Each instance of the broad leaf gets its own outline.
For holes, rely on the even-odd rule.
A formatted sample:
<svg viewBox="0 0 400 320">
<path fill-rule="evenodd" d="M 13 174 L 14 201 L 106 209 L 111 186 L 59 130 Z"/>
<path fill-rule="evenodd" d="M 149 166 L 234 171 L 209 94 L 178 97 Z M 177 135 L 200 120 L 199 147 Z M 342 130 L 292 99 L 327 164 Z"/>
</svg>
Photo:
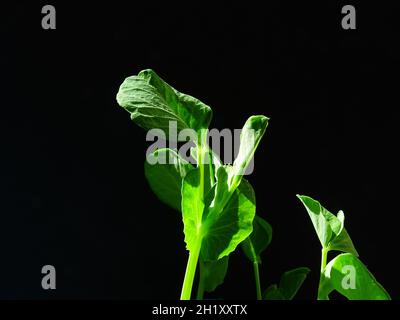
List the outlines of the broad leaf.
<svg viewBox="0 0 400 320">
<path fill-rule="evenodd" d="M 204 289 L 206 292 L 210 292 L 214 291 L 217 287 L 223 283 L 227 272 L 228 266 L 229 256 L 226 256 L 220 259 L 212 261 L 200 262 L 200 273 L 201 281 L 203 281 Z"/>
<path fill-rule="evenodd" d="M 323 248 L 327 248 L 329 250 L 336 250 L 351 253 L 358 256 L 358 254 L 349 235 L 344 227 L 344 215 L 342 211 L 339 212 L 337 217 L 327 210 L 317 201 L 307 196 L 296 195 L 298 197 L 305 207 L 310 217 L 316 232 Z"/>
<path fill-rule="evenodd" d="M 176 121 L 178 133 L 181 129 L 190 128 L 197 131 L 203 128 L 207 128 L 212 117 L 212 109 L 194 97 L 178 92 L 163 80 L 152 70 L 148 69 L 140 72 L 137 76 L 127 77 L 120 87 L 117 96 L 117 100 L 118 104 L 131 113 L 131 119 L 137 124 L 143 128 L 148 130 L 156 128 L 169 132 L 169 121 Z"/>
<path fill-rule="evenodd" d="M 270 243 L 272 239 L 272 228 L 268 222 L 262 218 L 256 215 L 253 221 L 253 230 L 249 237 L 244 241 L 242 243 L 242 248 L 245 254 L 250 261 L 254 263 L 261 263 L 260 254 L 267 248 Z"/>
<path fill-rule="evenodd" d="M 233 168 L 230 173 L 230 187 L 234 189 L 239 185 L 242 177 L 245 173 L 248 166 L 252 160 L 256 149 L 268 125 L 268 118 L 264 116 L 259 115 L 257 116 L 251 116 L 246 122 L 241 132 L 240 137 L 240 142 L 239 151 L 237 156 L 233 164 Z"/>
<path fill-rule="evenodd" d="M 206 261 L 217 260 L 222 258 L 235 250 L 238 245 L 249 236 L 252 231 L 252 224 L 255 214 L 255 198 L 254 191 L 250 184 L 244 179 L 240 186 L 235 190 L 224 208 L 220 211 L 214 210 L 209 205 L 213 198 L 215 191 L 215 186 L 207 192 L 201 191 L 206 186 L 201 184 L 200 173 L 200 167 L 188 172 L 183 181 L 182 192 L 182 209 L 185 239 L 188 251 L 192 251 L 197 246 L 199 241 L 201 241 L 201 260 Z M 203 199 L 201 195 L 205 195 Z"/>
<path fill-rule="evenodd" d="M 234 251 L 238 245 L 248 237 L 252 231 L 252 224 L 255 214 L 255 196 L 254 191 L 250 184 L 244 179 L 239 187 L 235 191 L 224 208 L 221 212 L 211 210 L 206 216 L 203 225 L 203 241 L 201 251 L 201 256 L 203 261 L 207 261 L 220 259 Z"/>
<path fill-rule="evenodd" d="M 307 276 L 310 271 L 311 270 L 305 267 L 301 267 L 285 272 L 282 276 L 280 282 L 279 287 L 275 284 L 268 287 L 264 294 L 264 300 L 292 300 L 297 293 Z"/>
<path fill-rule="evenodd" d="M 176 210 L 181 212 L 181 195 L 182 181 L 188 172 L 194 169 L 194 167 L 173 150 L 169 149 L 160 149 L 148 155 L 148 160 L 156 164 L 151 164 L 147 161 L 145 161 L 144 169 L 146 177 L 151 188 L 160 200 Z"/>
<path fill-rule="evenodd" d="M 349 253 L 339 255 L 327 264 L 324 273 L 325 278 L 323 280 L 322 286 L 323 290 L 322 294 L 328 296 L 334 289 L 350 300 L 391 300 L 390 296 L 382 286 L 375 278 L 363 263 L 355 256 Z"/>
</svg>

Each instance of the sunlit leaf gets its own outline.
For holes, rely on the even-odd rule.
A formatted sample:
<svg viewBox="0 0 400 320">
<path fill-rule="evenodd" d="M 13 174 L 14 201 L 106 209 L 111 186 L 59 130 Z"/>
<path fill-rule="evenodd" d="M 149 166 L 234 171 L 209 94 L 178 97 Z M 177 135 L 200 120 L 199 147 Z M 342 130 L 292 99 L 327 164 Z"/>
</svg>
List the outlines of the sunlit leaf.
<svg viewBox="0 0 400 320">
<path fill-rule="evenodd" d="M 345 253 L 339 255 L 327 264 L 324 273 L 324 277 L 322 285 L 323 290 L 322 295 L 328 296 L 334 289 L 350 300 L 389 300 L 391 299 L 389 295 L 383 287 L 375 278 L 363 263 L 355 256 L 349 253 Z"/>
<path fill-rule="evenodd" d="M 297 195 L 305 207 L 310 217 L 316 232 L 323 248 L 327 248 L 329 250 L 336 250 L 351 253 L 358 256 L 358 254 L 349 235 L 344 227 L 344 214 L 341 210 L 336 217 L 326 209 L 317 201 L 307 196 Z"/>
<path fill-rule="evenodd" d="M 137 124 L 147 130 L 156 128 L 168 132 L 170 120 L 176 122 L 178 131 L 189 128 L 197 131 L 201 129 L 207 128 L 212 117 L 212 111 L 210 107 L 193 97 L 179 92 L 173 88 L 158 76 L 153 70 L 148 69 L 140 72 L 137 76 L 127 77 L 120 87 L 117 96 L 117 102 L 131 114 L 131 119 Z"/>
<path fill-rule="evenodd" d="M 241 184 L 235 191 L 225 207 L 221 212 L 213 211 L 207 214 L 204 224 L 204 236 L 202 245 L 201 256 L 204 261 L 214 260 L 219 259 L 229 254 L 235 250 L 237 246 L 249 236 L 253 229 L 252 225 L 255 214 L 255 197 L 253 188 L 246 180 L 242 180 Z"/>
<path fill-rule="evenodd" d="M 240 145 L 238 154 L 233 164 L 233 168 L 230 172 L 229 179 L 230 188 L 234 189 L 239 185 L 243 175 L 245 174 L 248 167 L 253 158 L 256 149 L 267 128 L 269 119 L 267 117 L 260 115 L 255 116 L 251 116 L 246 122 L 241 132 L 240 137 Z"/>
</svg>

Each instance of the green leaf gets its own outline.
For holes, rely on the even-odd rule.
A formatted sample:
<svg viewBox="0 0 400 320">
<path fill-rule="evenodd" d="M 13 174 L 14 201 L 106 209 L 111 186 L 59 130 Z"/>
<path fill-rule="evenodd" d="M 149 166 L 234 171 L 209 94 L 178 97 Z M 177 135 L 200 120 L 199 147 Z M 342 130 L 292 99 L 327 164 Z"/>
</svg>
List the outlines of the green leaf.
<svg viewBox="0 0 400 320">
<path fill-rule="evenodd" d="M 347 232 L 345 228 L 329 243 L 328 248 L 328 250 L 333 250 L 351 253 L 356 256 L 358 256 L 358 253 L 354 247 L 350 237 Z"/>
<path fill-rule="evenodd" d="M 229 200 L 231 196 L 232 192 L 229 191 L 228 178 L 228 171 L 230 167 L 225 165 L 220 167 L 219 167 L 216 174 L 217 181 L 215 190 L 215 194 L 211 205 L 213 210 L 217 212 L 220 212 L 225 206 Z"/>
<path fill-rule="evenodd" d="M 349 253 L 345 253 L 339 255 L 327 264 L 324 273 L 324 277 L 322 285 L 323 294 L 327 296 L 334 289 L 350 300 L 391 300 L 390 296 L 382 286 L 375 278 L 363 263 L 355 256 Z"/>
<path fill-rule="evenodd" d="M 283 294 L 287 299 L 288 300 L 292 300 L 297 293 L 307 276 L 310 271 L 310 269 L 305 267 L 301 267 L 286 272 L 282 275 L 281 279 L 280 284 L 279 286 Z"/>
<path fill-rule="evenodd" d="M 285 272 L 282 276 L 280 282 L 279 287 L 275 284 L 268 287 L 264 294 L 264 300 L 292 300 L 297 293 L 307 276 L 311 269 L 305 267 L 301 267 Z"/>
<path fill-rule="evenodd" d="M 131 113 L 131 119 L 137 124 L 143 128 L 148 130 L 156 128 L 169 132 L 169 121 L 176 121 L 178 132 L 183 129 L 190 128 L 197 131 L 203 128 L 207 128 L 212 118 L 212 111 L 210 107 L 193 97 L 179 92 L 169 85 L 156 74 L 153 70 L 148 69 L 140 72 L 137 76 L 133 76 L 126 78 L 120 87 L 117 96 L 117 100 L 118 104 Z"/>
<path fill-rule="evenodd" d="M 268 125 L 269 118 L 261 115 L 251 116 L 246 122 L 241 132 L 240 137 L 240 142 L 239 151 L 237 156 L 233 164 L 233 168 L 230 172 L 230 188 L 235 189 L 240 183 L 242 177 L 245 173 L 247 168 L 251 161 L 254 155 L 256 149 Z"/>
<path fill-rule="evenodd" d="M 235 191 L 221 212 L 212 209 L 206 215 L 203 225 L 203 241 L 200 255 L 204 261 L 216 260 L 228 255 L 235 250 L 237 246 L 251 234 L 253 228 L 252 225 L 255 214 L 255 196 L 254 191 L 250 184 L 246 180 L 242 180 L 241 184 Z"/>
<path fill-rule="evenodd" d="M 202 242 L 201 249 L 201 257 L 203 261 L 217 260 L 222 258 L 235 250 L 238 245 L 249 236 L 252 231 L 252 224 L 255 214 L 255 196 L 254 191 L 250 184 L 244 179 L 240 186 L 236 189 L 224 208 L 220 211 L 209 209 L 208 205 L 215 188 L 210 189 L 207 196 L 202 199 L 200 175 L 200 169 L 197 168 L 188 172 L 183 181 L 182 192 L 182 210 L 184 226 L 185 242 L 189 251 L 193 250 L 200 240 Z"/>
<path fill-rule="evenodd" d="M 276 284 L 272 284 L 274 285 L 269 286 L 264 293 L 264 300 L 287 300 L 283 295 L 281 291 Z"/>
<path fill-rule="evenodd" d="M 272 228 L 268 222 L 262 218 L 256 215 L 253 221 L 253 230 L 249 237 L 244 241 L 242 243 L 242 248 L 245 254 L 250 261 L 254 263 L 261 263 L 260 255 L 269 245 L 272 239 Z"/>
<path fill-rule="evenodd" d="M 247 181 L 243 180 L 240 186 L 226 197 L 227 201 L 226 206 L 220 207 L 212 207 L 211 205 L 215 197 L 217 188 L 227 188 L 226 183 L 226 175 L 222 175 L 215 185 L 211 186 L 210 180 L 212 170 L 208 170 L 204 164 L 188 172 L 183 180 L 182 189 L 182 214 L 183 218 L 186 247 L 190 252 L 183 286 L 181 295 L 181 299 L 190 299 L 193 280 L 198 258 L 205 262 L 218 260 L 227 256 L 236 249 L 239 244 L 251 234 L 252 230 L 252 224 L 255 213 L 255 200 L 254 191 L 251 186 Z M 210 174 L 206 180 L 207 174 Z"/>
<path fill-rule="evenodd" d="M 158 198 L 163 202 L 178 211 L 181 211 L 181 195 L 182 181 L 188 172 L 194 169 L 194 167 L 173 150 L 169 149 L 159 149 L 148 155 L 148 158 L 144 166 L 145 175 L 151 188 Z M 151 164 L 148 162 L 154 163 L 156 164 Z"/>
<path fill-rule="evenodd" d="M 340 210 L 337 217 L 326 209 L 317 201 L 307 196 L 297 195 L 297 196 L 305 207 L 310 217 L 316 232 L 323 248 L 351 253 L 358 256 L 358 254 L 349 235 L 344 227 L 344 213 Z"/>
<path fill-rule="evenodd" d="M 203 281 L 204 289 L 206 292 L 210 292 L 214 291 L 217 287 L 223 283 L 227 272 L 228 266 L 229 256 L 226 256 L 218 260 L 210 261 L 200 261 L 200 273 L 201 281 Z"/>
<path fill-rule="evenodd" d="M 249 183 L 245 179 L 236 191 L 233 194 L 222 211 L 212 210 L 207 210 L 203 218 L 204 211 L 206 207 L 204 203 L 209 201 L 210 197 L 206 196 L 203 200 L 201 199 L 200 182 L 200 170 L 198 168 L 189 172 L 186 176 L 183 182 L 182 193 L 182 205 L 185 239 L 189 252 L 200 238 L 202 242 L 201 255 L 203 261 L 217 260 L 225 256 L 234 251 L 237 245 L 249 236 L 252 231 L 252 224 L 255 213 L 255 198 L 254 191 Z M 211 189 L 208 194 L 212 194 L 215 189 Z"/>
</svg>

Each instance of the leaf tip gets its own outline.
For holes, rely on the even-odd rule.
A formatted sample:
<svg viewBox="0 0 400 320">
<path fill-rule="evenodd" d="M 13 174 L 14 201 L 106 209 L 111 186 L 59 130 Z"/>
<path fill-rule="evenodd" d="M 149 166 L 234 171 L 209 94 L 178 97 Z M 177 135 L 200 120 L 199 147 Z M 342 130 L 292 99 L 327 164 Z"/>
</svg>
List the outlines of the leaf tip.
<svg viewBox="0 0 400 320">
<path fill-rule="evenodd" d="M 142 76 L 143 75 L 145 76 L 149 74 L 156 74 L 154 70 L 150 68 L 145 69 L 141 70 L 138 74 L 138 76 Z"/>
<path fill-rule="evenodd" d="M 311 269 L 307 267 L 302 267 L 300 268 L 299 269 L 303 270 L 301 271 L 307 274 L 309 274 L 311 271 Z"/>
<path fill-rule="evenodd" d="M 299 200 L 303 202 L 308 199 L 311 199 L 309 197 L 304 195 L 296 194 L 296 196 Z"/>
</svg>

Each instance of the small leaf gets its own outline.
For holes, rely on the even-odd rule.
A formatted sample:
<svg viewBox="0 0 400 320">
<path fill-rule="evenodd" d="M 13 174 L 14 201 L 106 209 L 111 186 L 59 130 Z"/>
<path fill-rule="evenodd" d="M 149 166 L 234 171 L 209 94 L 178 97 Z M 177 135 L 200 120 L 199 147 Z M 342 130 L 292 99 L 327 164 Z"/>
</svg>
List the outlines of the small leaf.
<svg viewBox="0 0 400 320">
<path fill-rule="evenodd" d="M 118 104 L 131 113 L 131 118 L 135 123 L 143 128 L 148 130 L 156 128 L 169 132 L 169 121 L 176 121 L 178 132 L 183 129 L 190 128 L 196 131 L 207 128 L 212 117 L 212 111 L 210 107 L 193 97 L 179 92 L 169 85 L 156 74 L 153 70 L 148 69 L 140 72 L 137 76 L 133 76 L 126 78 L 120 87 L 117 96 L 117 100 Z"/>
<path fill-rule="evenodd" d="M 340 210 L 337 217 L 324 208 L 319 202 L 307 196 L 296 195 L 298 197 L 305 207 L 312 221 L 315 230 L 323 248 L 327 248 L 329 250 L 336 250 L 351 253 L 358 256 L 358 254 L 349 235 L 344 227 L 344 213 Z"/>
<path fill-rule="evenodd" d="M 254 155 L 256 149 L 261 139 L 264 134 L 268 124 L 269 119 L 267 117 L 260 115 L 256 116 L 251 116 L 246 122 L 241 132 L 240 137 L 240 142 L 239 151 L 237 156 L 234 162 L 233 167 L 230 173 L 230 187 L 234 189 L 239 185 L 242 177 L 245 173 L 247 168 L 251 161 Z"/>
<path fill-rule="evenodd" d="M 201 256 L 203 261 L 216 260 L 228 255 L 235 250 L 237 246 L 249 236 L 252 231 L 252 224 L 255 214 L 255 198 L 254 191 L 250 184 L 246 180 L 242 180 L 242 182 L 232 195 L 227 204 L 221 212 L 216 211 L 212 211 L 207 214 L 203 226 L 204 236 L 201 251 Z"/>
<path fill-rule="evenodd" d="M 229 256 L 226 256 L 218 260 L 210 261 L 200 261 L 200 267 L 201 281 L 203 281 L 204 289 L 206 292 L 210 292 L 214 291 L 217 287 L 223 283 L 227 272 L 228 266 Z"/>
<path fill-rule="evenodd" d="M 357 257 L 359 256 L 350 237 L 347 232 L 344 228 L 343 229 L 338 236 L 337 236 L 329 243 L 328 248 L 330 250 L 343 251 L 341 252 L 351 253 Z"/>
<path fill-rule="evenodd" d="M 279 287 L 280 287 L 281 290 L 283 295 L 288 299 L 286 300 L 292 300 L 297 293 L 310 271 L 310 269 L 305 267 L 301 267 L 286 272 L 282 275 Z"/>
<path fill-rule="evenodd" d="M 285 272 L 282 276 L 280 282 L 279 287 L 275 284 L 268 287 L 264 294 L 264 300 L 292 300 L 297 293 L 307 276 L 310 271 L 311 270 L 305 267 L 301 267 Z"/>
<path fill-rule="evenodd" d="M 229 200 L 231 196 L 231 192 L 229 191 L 228 178 L 228 172 L 229 166 L 222 166 L 218 168 L 216 175 L 217 180 L 214 198 L 212 203 L 211 206 L 213 211 L 219 212 L 223 209 Z"/>
<path fill-rule="evenodd" d="M 182 181 L 188 172 L 194 169 L 194 167 L 173 150 L 169 149 L 160 149 L 148 155 L 148 159 L 152 159 L 151 162 L 156 164 L 152 164 L 145 160 L 144 172 L 145 170 L 145 175 L 151 188 L 160 200 L 176 210 L 181 212 L 181 195 Z M 155 159 L 159 161 L 156 163 Z"/>
<path fill-rule="evenodd" d="M 325 247 L 327 246 L 332 237 L 332 230 L 329 224 L 327 217 L 327 211 L 321 206 L 319 202 L 309 197 L 297 195 L 297 197 L 301 200 L 307 211 L 311 219 L 320 241 L 322 246 Z"/>
<path fill-rule="evenodd" d="M 331 291 L 336 290 L 350 300 L 391 300 L 390 296 L 382 286 L 375 278 L 363 263 L 355 256 L 349 253 L 345 253 L 339 255 L 327 264 L 324 273 L 323 285 L 322 286 L 324 292 L 321 292 L 327 296 Z"/>
<path fill-rule="evenodd" d="M 281 290 L 276 286 L 278 285 L 274 284 L 270 286 L 269 286 L 264 293 L 264 300 L 287 300 L 283 295 L 281 292 Z"/>
<path fill-rule="evenodd" d="M 253 230 L 249 237 L 244 241 L 242 243 L 242 248 L 245 254 L 250 261 L 254 263 L 261 263 L 260 255 L 269 245 L 272 239 L 272 228 L 268 222 L 262 218 L 256 215 L 253 221 Z"/>
</svg>

